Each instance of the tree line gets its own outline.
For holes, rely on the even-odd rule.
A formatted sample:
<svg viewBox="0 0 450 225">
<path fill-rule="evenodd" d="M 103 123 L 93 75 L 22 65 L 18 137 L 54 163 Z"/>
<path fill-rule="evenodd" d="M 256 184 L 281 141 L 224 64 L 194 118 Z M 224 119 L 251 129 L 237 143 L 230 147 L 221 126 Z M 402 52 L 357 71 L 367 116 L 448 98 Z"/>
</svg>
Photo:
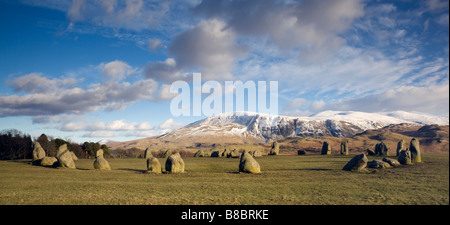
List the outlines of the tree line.
<svg viewBox="0 0 450 225">
<path fill-rule="evenodd" d="M 0 132 L 0 160 L 32 159 L 33 141 L 30 135 L 21 132 L 15 129 L 10 129 L 8 130 L 4 130 Z M 109 149 L 106 145 L 92 142 L 85 142 L 80 145 L 80 144 L 58 138 L 49 137 L 42 133 L 35 141 L 39 142 L 42 147 L 45 151 L 47 156 L 56 157 L 59 146 L 66 144 L 69 150 L 75 153 L 78 158 L 94 158 L 98 150 L 102 149 L 105 157 L 112 157 L 111 153 Z"/>
</svg>

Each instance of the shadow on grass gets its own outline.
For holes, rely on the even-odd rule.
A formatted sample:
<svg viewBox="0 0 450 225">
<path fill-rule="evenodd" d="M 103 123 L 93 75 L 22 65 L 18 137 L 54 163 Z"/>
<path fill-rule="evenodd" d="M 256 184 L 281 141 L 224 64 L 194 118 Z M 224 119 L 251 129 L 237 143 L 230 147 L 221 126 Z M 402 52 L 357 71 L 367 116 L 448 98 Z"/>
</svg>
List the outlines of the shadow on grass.
<svg viewBox="0 0 450 225">
<path fill-rule="evenodd" d="M 118 170 L 129 171 L 139 173 L 147 173 L 147 170 L 134 169 L 128 168 L 118 168 Z"/>
</svg>

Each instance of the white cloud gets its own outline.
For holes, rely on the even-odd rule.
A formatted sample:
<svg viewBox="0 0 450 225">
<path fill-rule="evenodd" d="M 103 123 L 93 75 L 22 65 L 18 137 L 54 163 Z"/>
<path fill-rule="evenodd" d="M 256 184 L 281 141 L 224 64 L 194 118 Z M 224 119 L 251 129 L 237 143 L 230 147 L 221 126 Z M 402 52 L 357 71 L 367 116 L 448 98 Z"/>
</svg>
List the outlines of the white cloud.
<svg viewBox="0 0 450 225">
<path fill-rule="evenodd" d="M 95 1 L 73 0 L 71 5 L 67 12 L 67 17 L 73 22 L 85 22 L 85 21 L 93 23 L 99 26 L 115 28 L 122 28 L 130 30 L 139 31 L 145 29 L 149 29 L 158 25 L 170 8 L 170 3 L 165 1 L 154 1 L 132 0 L 105 0 Z"/>
<path fill-rule="evenodd" d="M 378 94 L 368 95 L 362 97 L 345 100 L 339 100 L 334 102 L 326 103 L 322 101 L 312 102 L 307 102 L 310 106 L 305 114 L 310 114 L 328 110 L 356 111 L 371 112 L 387 112 L 399 110 L 404 111 L 413 111 L 426 113 L 445 116 L 449 116 L 449 83 L 442 85 L 425 87 L 401 86 L 394 89 L 390 89 Z M 301 110 L 289 108 L 291 110 L 283 113 L 292 115 Z"/>
<path fill-rule="evenodd" d="M 104 64 L 106 63 L 100 63 L 100 68 L 102 69 L 102 73 L 107 77 L 113 80 L 117 80 L 118 81 L 122 80 L 128 76 L 132 75 L 132 74 L 136 73 L 137 69 L 132 67 L 123 61 L 116 60 L 111 62 Z"/>
<path fill-rule="evenodd" d="M 104 73 L 112 79 L 99 83 L 95 83 L 83 89 L 79 87 L 73 87 L 79 81 L 71 78 L 57 78 L 49 79 L 38 73 L 30 74 L 16 78 L 9 82 L 16 90 L 26 92 L 26 94 L 20 95 L 12 95 L 0 96 L 0 116 L 21 116 L 25 115 L 32 116 L 71 115 L 78 115 L 99 110 L 112 111 L 122 109 L 140 100 L 156 100 L 155 94 L 158 88 L 158 84 L 151 79 L 141 80 L 131 83 L 124 81 L 120 82 L 114 78 L 123 76 L 133 70 L 125 63 L 116 61 L 111 63 L 103 64 Z"/>
<path fill-rule="evenodd" d="M 239 45 L 235 43 L 235 36 L 233 32 L 226 28 L 226 23 L 214 19 L 201 21 L 198 25 L 186 31 L 184 31 L 175 36 L 168 47 L 168 53 L 174 58 L 169 58 L 162 62 L 151 62 L 147 64 L 146 70 L 146 77 L 160 81 L 170 83 L 176 80 L 185 79 L 182 72 L 194 69 L 198 72 L 202 72 L 202 80 L 233 80 L 234 78 L 231 72 L 233 70 L 235 62 L 245 56 L 248 50 L 246 46 Z"/>
</svg>

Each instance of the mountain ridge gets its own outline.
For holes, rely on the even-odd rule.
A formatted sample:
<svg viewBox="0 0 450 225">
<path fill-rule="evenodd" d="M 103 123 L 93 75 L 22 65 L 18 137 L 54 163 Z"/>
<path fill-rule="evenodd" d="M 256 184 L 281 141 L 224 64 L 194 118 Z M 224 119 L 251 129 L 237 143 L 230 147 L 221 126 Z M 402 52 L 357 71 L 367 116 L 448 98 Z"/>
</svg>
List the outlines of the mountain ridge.
<svg viewBox="0 0 450 225">
<path fill-rule="evenodd" d="M 172 138 L 176 139 L 184 135 L 195 136 L 205 136 L 209 135 L 232 136 L 251 137 L 265 141 L 281 139 L 289 137 L 317 137 L 322 136 L 349 137 L 366 130 L 377 129 L 393 124 L 429 125 L 431 124 L 448 125 L 448 118 L 424 114 L 412 113 L 400 111 L 381 113 L 369 113 L 353 111 L 324 111 L 309 117 L 302 117 L 275 115 L 251 112 L 236 112 L 224 113 L 206 118 L 187 125 L 184 127 L 161 136 L 165 138 Z"/>
</svg>

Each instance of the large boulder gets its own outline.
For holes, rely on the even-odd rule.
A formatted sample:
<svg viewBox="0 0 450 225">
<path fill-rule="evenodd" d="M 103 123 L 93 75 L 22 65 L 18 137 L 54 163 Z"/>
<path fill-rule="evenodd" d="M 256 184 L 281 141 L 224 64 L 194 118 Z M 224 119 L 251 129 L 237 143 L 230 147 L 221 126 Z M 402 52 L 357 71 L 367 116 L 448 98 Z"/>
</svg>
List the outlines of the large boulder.
<svg viewBox="0 0 450 225">
<path fill-rule="evenodd" d="M 205 155 L 204 151 L 200 149 L 200 150 L 197 151 L 194 155 L 194 157 L 205 157 Z"/>
<path fill-rule="evenodd" d="M 33 161 L 38 161 L 42 159 L 46 156 L 45 150 L 42 147 L 39 142 L 37 142 L 37 141 L 33 143 L 34 147 L 33 151 L 32 152 Z"/>
<path fill-rule="evenodd" d="M 248 152 L 244 151 L 241 156 L 239 166 L 239 172 L 250 173 L 260 173 L 260 166 L 259 164 Z"/>
<path fill-rule="evenodd" d="M 419 142 L 416 138 L 412 138 L 411 142 L 410 143 L 411 160 L 412 162 L 416 162 L 418 163 L 422 162 L 421 159 L 420 146 Z"/>
<path fill-rule="evenodd" d="M 162 173 L 162 170 L 161 165 L 158 159 L 154 157 L 152 157 L 147 159 L 147 172 L 149 173 L 153 173 L 158 174 Z"/>
<path fill-rule="evenodd" d="M 342 155 L 348 155 L 349 153 L 348 145 L 348 141 L 345 140 L 341 142 L 341 146 L 340 153 Z"/>
<path fill-rule="evenodd" d="M 211 157 L 221 157 L 221 152 L 219 151 L 214 151 L 211 153 Z"/>
<path fill-rule="evenodd" d="M 239 158 L 240 156 L 240 154 L 238 150 L 234 149 L 227 154 L 227 158 Z"/>
<path fill-rule="evenodd" d="M 70 152 L 67 147 L 67 144 L 64 144 L 59 147 L 56 157 L 58 159 L 59 167 L 69 168 L 74 169 L 76 168 L 73 158 L 72 154 Z"/>
<path fill-rule="evenodd" d="M 111 169 L 108 162 L 103 156 L 103 149 L 102 151 L 101 149 L 96 152 L 96 160 L 94 162 L 94 168 L 100 170 L 111 170 Z"/>
<path fill-rule="evenodd" d="M 374 160 L 367 163 L 367 168 L 383 169 L 387 168 L 391 168 L 391 165 L 389 163 L 379 160 Z"/>
<path fill-rule="evenodd" d="M 183 173 L 185 169 L 185 164 L 179 153 L 174 153 L 168 157 L 165 164 L 165 168 L 167 172 L 174 173 Z"/>
<path fill-rule="evenodd" d="M 409 149 L 405 149 L 407 150 L 402 150 L 399 155 L 398 158 L 398 162 L 399 160 L 400 164 L 405 165 L 410 165 L 412 164 L 411 159 L 411 153 Z"/>
<path fill-rule="evenodd" d="M 330 155 L 331 153 L 331 145 L 329 145 L 329 143 L 325 141 L 322 146 L 321 155 Z"/>
<path fill-rule="evenodd" d="M 366 171 L 366 168 L 368 160 L 365 154 L 361 154 L 354 156 L 343 168 L 343 170 L 349 171 L 362 172 Z"/>
<path fill-rule="evenodd" d="M 398 157 L 401 151 L 406 149 L 406 144 L 404 140 L 403 139 L 398 142 L 396 152 L 396 156 Z"/>
<path fill-rule="evenodd" d="M 381 142 L 375 145 L 375 155 L 378 156 L 388 156 L 388 150 L 389 150 L 384 142 Z"/>
<path fill-rule="evenodd" d="M 147 147 L 144 152 L 144 158 L 146 159 L 154 157 L 153 156 L 151 152 L 150 147 Z"/>
<path fill-rule="evenodd" d="M 273 141 L 272 147 L 268 155 L 279 155 L 279 145 L 277 141 L 275 141 L 274 143 Z"/>
<path fill-rule="evenodd" d="M 252 152 L 252 156 L 255 157 L 262 157 L 262 155 L 261 151 L 257 150 L 253 151 Z"/>
<path fill-rule="evenodd" d="M 49 167 L 57 167 L 58 165 L 58 161 L 56 157 L 51 157 L 45 156 L 47 157 L 42 158 L 40 162 L 41 167 L 42 166 Z"/>
</svg>

